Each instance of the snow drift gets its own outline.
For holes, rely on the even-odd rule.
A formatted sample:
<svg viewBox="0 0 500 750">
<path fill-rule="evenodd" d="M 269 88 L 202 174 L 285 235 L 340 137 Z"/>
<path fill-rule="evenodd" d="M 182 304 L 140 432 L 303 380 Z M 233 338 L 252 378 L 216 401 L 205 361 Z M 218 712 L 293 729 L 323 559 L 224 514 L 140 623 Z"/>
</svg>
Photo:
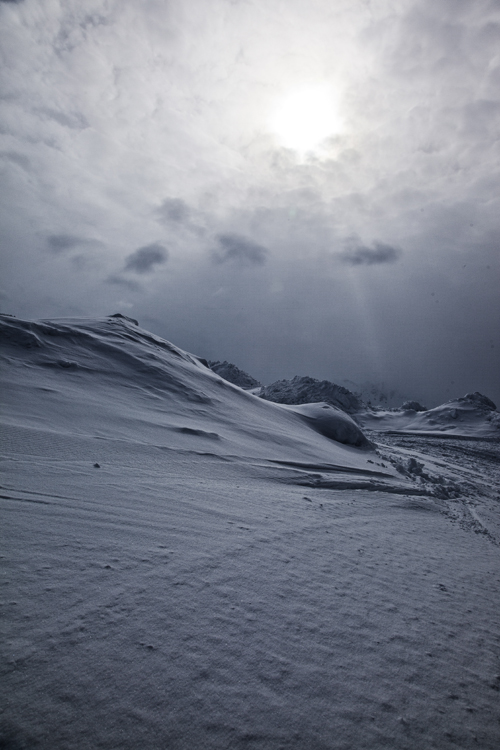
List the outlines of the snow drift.
<svg viewBox="0 0 500 750">
<path fill-rule="evenodd" d="M 342 443 L 359 447 L 369 447 L 371 444 L 363 433 L 359 426 L 347 413 L 336 407 L 324 402 L 307 403 L 300 405 L 289 405 L 286 408 L 302 417 L 305 422 L 311 426 L 314 430 L 328 438 L 338 441 Z"/>
<path fill-rule="evenodd" d="M 316 411 L 304 415 L 264 401 L 219 377 L 198 358 L 181 350 L 170 343 L 140 328 L 135 321 L 120 315 L 100 320 L 65 319 L 48 321 L 25 321 L 2 315 L 0 334 L 9 367 L 6 373 L 6 418 L 23 403 L 24 409 L 23 422 L 39 428 L 41 416 L 50 407 L 52 411 L 52 428 L 76 429 L 98 437 L 112 437 L 113 416 L 119 417 L 122 428 L 136 440 L 209 449 L 212 453 L 267 457 L 272 443 L 274 458 L 292 451 L 297 458 L 320 453 L 348 466 L 366 466 L 366 458 L 322 439 L 321 435 L 338 442 L 361 446 L 368 445 L 360 430 L 346 429 L 346 421 L 330 419 L 327 427 L 324 414 Z M 98 413 L 90 413 L 80 405 L 91 393 L 96 403 L 100 399 Z"/>
</svg>

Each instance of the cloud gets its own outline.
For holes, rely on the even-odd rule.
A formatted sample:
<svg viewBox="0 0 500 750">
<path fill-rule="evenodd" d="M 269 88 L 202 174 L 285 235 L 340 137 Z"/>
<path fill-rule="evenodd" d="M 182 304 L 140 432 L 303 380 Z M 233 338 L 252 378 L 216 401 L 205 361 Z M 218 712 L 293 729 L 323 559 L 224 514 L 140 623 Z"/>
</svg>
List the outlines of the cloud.
<svg viewBox="0 0 500 750">
<path fill-rule="evenodd" d="M 48 107 L 38 109 L 39 113 L 57 122 L 64 127 L 74 130 L 83 130 L 89 127 L 89 122 L 81 112 L 75 111 L 64 113 Z"/>
<path fill-rule="evenodd" d="M 137 292 L 141 290 L 141 286 L 137 282 L 127 279 L 115 274 L 107 276 L 106 283 L 113 285 L 122 286 L 132 291 Z"/>
<path fill-rule="evenodd" d="M 30 316 L 103 313 L 129 295 L 141 319 L 156 305 L 157 331 L 190 350 L 244 364 L 263 381 L 303 373 L 322 378 L 341 373 L 355 379 L 366 371 L 398 372 L 399 381 L 417 382 L 414 347 L 419 339 L 420 374 L 428 385 L 430 361 L 444 401 L 445 372 L 456 376 L 464 349 L 462 387 L 498 398 L 498 292 L 494 285 L 498 227 L 500 159 L 493 143 L 500 116 L 497 0 L 469 3 L 452 0 L 392 3 L 295 0 L 287 5 L 286 31 L 277 3 L 183 0 L 60 2 L 19 4 L 0 0 L 0 35 L 5 73 L 0 128 L 4 132 L 0 237 L 3 275 L 13 313 Z M 287 95 L 326 78 L 333 88 L 344 129 L 315 151 L 300 157 L 269 130 L 269 118 Z M 138 248 L 157 241 L 170 250 L 172 263 L 156 253 L 136 254 Z M 468 300 L 465 336 L 452 335 L 463 315 L 464 297 Z M 451 351 L 436 367 L 434 352 Z M 437 396 L 410 392 L 431 402 Z M 469 378 L 473 367 L 484 379 Z"/>
<path fill-rule="evenodd" d="M 51 252 L 58 254 L 72 249 L 77 246 L 89 242 L 85 238 L 81 238 L 70 234 L 52 234 L 47 239 L 47 243 Z"/>
<path fill-rule="evenodd" d="M 158 218 L 161 223 L 184 223 L 188 221 L 190 214 L 190 209 L 186 202 L 178 198 L 166 198 L 157 210 Z"/>
<path fill-rule="evenodd" d="M 156 265 L 165 263 L 168 258 L 168 252 L 165 247 L 158 243 L 154 243 L 140 248 L 126 258 L 125 271 L 132 271 L 136 273 L 143 274 L 149 272 Z"/>
<path fill-rule="evenodd" d="M 370 265 L 392 263 L 396 262 L 401 254 L 401 250 L 393 246 L 379 242 L 374 242 L 372 248 L 359 244 L 350 247 L 339 256 L 343 262 L 353 266 L 360 265 Z"/>
<path fill-rule="evenodd" d="M 214 252 L 214 259 L 217 264 L 233 261 L 243 265 L 263 265 L 266 261 L 268 250 L 262 246 L 237 234 L 231 233 L 224 233 L 217 236 L 218 242 L 223 252 Z"/>
<path fill-rule="evenodd" d="M 3 158 L 17 164 L 19 166 L 26 171 L 31 171 L 31 164 L 30 159 L 26 156 L 18 152 L 12 150 L 10 151 L 4 151 L 0 152 L 0 158 Z M 6 0 L 0 0 L 1 2 Z"/>
</svg>

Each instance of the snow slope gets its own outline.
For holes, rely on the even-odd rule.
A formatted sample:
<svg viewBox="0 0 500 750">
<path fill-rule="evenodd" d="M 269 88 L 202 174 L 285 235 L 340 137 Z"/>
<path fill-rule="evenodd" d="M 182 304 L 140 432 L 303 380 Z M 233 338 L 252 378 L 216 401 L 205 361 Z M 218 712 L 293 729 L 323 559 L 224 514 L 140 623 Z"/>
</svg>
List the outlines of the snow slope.
<svg viewBox="0 0 500 750">
<path fill-rule="evenodd" d="M 120 317 L 97 320 L 22 321 L 5 316 L 1 318 L 2 348 L 2 695 L 0 747 L 74 750 L 247 749 L 497 748 L 499 739 L 500 641 L 499 611 L 498 444 L 490 442 L 468 462 L 446 443 L 428 450 L 418 437 L 401 446 L 388 434 L 378 448 L 338 443 L 323 432 L 342 438 L 346 424 L 319 404 L 296 411 L 260 399 L 224 381 L 194 357 Z"/>
<path fill-rule="evenodd" d="M 380 409 L 365 409 L 356 415 L 359 423 L 366 428 L 380 432 L 393 431 L 423 433 L 430 435 L 448 435 L 458 437 L 476 437 L 500 439 L 500 414 L 497 410 L 495 404 L 488 398 L 476 392 L 450 401 L 432 409 L 424 410 L 418 410 L 406 408 L 388 410 Z"/>
<path fill-rule="evenodd" d="M 311 423 L 308 427 L 302 416 L 275 404 L 267 403 L 216 375 L 198 359 L 135 325 L 130 319 L 110 317 L 102 320 L 23 321 L 4 316 L 0 332 L 8 366 L 6 373 L 4 419 L 14 427 L 19 423 L 34 430 L 43 430 L 46 415 L 50 413 L 50 429 L 62 433 L 75 433 L 95 439 L 122 438 L 139 444 L 179 448 L 226 457 L 230 455 L 251 458 L 321 459 L 364 472 L 369 469 L 365 455 L 321 438 Z"/>
</svg>

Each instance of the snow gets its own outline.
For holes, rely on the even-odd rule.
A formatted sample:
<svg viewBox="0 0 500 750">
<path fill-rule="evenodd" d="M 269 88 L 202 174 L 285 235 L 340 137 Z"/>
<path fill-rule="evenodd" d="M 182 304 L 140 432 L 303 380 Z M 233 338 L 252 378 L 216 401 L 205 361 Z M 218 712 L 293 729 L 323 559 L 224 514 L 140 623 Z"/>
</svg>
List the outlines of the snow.
<svg viewBox="0 0 500 750">
<path fill-rule="evenodd" d="M 410 432 L 467 437 L 500 438 L 500 416 L 494 403 L 488 397 L 476 392 L 450 401 L 433 409 L 423 410 L 418 403 L 403 404 L 403 408 L 390 410 L 378 409 L 366 409 L 356 415 L 360 424 L 366 428 L 383 432 L 389 431 Z"/>
<path fill-rule="evenodd" d="M 315 402 L 298 405 L 288 406 L 287 409 L 299 415 L 315 430 L 326 437 L 337 441 L 344 444 L 360 447 L 367 447 L 371 445 L 357 423 L 346 413 L 340 409 L 325 402 Z"/>
<path fill-rule="evenodd" d="M 191 355 L 123 318 L 25 321 L 2 316 L 2 345 L 3 673 L 0 747 L 49 750 L 229 748 L 315 750 L 381 748 L 497 748 L 499 743 L 500 633 L 498 598 L 500 533 L 498 440 L 369 432 L 360 448 L 324 436 L 324 419 L 341 439 L 350 417 L 322 404 L 291 408 L 262 400 L 223 380 Z"/>
</svg>

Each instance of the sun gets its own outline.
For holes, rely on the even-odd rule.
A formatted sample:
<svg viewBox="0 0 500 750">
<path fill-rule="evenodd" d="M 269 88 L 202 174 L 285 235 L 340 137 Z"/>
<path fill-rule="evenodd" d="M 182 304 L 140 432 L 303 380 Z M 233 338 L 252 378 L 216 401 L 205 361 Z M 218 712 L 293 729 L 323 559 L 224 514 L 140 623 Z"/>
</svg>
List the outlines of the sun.
<svg viewBox="0 0 500 750">
<path fill-rule="evenodd" d="M 304 88 L 291 92 L 278 103 L 270 119 L 270 128 L 283 146 L 303 153 L 317 149 L 326 138 L 339 133 L 342 129 L 342 123 L 339 113 L 337 97 L 328 85 L 318 85 Z"/>
</svg>

